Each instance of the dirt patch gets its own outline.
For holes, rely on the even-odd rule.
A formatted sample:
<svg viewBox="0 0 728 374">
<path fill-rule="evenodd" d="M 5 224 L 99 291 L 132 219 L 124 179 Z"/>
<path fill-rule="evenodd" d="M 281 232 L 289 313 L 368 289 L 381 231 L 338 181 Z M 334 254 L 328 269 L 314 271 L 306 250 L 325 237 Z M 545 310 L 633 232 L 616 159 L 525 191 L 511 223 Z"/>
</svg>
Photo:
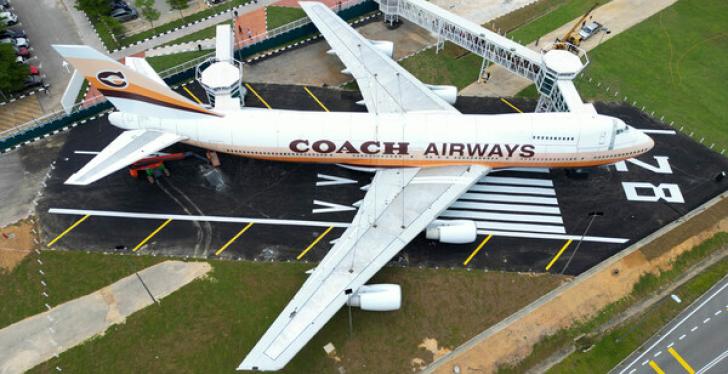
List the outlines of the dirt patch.
<svg viewBox="0 0 728 374">
<path fill-rule="evenodd" d="M 14 224 L 0 229 L 0 272 L 9 272 L 29 254 L 34 249 L 38 247 L 35 241 L 36 236 L 32 229 L 35 227 L 33 219 L 26 219 Z"/>
</svg>

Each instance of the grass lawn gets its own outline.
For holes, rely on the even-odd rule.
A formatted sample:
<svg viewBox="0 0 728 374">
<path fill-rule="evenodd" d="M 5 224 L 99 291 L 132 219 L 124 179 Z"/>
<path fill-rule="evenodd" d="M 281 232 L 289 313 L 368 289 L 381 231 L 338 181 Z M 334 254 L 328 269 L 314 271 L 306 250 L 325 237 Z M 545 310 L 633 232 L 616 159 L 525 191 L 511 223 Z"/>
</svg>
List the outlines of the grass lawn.
<svg viewBox="0 0 728 374">
<path fill-rule="evenodd" d="M 216 27 L 219 25 L 227 24 L 230 22 L 223 22 L 216 25 L 211 26 L 207 28 L 191 33 L 179 38 L 173 40 L 167 43 L 161 45 L 164 46 L 202 40 L 206 39 L 215 38 L 216 34 Z"/>
<path fill-rule="evenodd" d="M 199 57 L 205 55 L 214 53 L 214 51 L 208 50 L 201 51 L 184 52 L 173 54 L 146 58 L 147 61 L 158 73 L 163 71 Z"/>
<path fill-rule="evenodd" d="M 213 270 L 206 279 L 193 282 L 154 305 L 132 315 L 124 324 L 113 326 L 105 334 L 70 350 L 32 370 L 36 372 L 56 372 L 56 365 L 69 372 L 106 372 L 111 368 L 116 372 L 232 372 L 307 277 L 305 271 L 315 265 L 298 263 L 265 263 L 222 261 L 211 261 Z M 349 336 L 346 308 L 338 313 L 286 368 L 286 372 L 334 372 L 337 364 L 325 355 L 322 346 L 332 341 L 348 373 L 390 373 L 411 371 L 411 360 L 418 357 L 429 363 L 433 354 L 417 346 L 426 338 L 436 338 L 440 346 L 453 347 L 559 285 L 566 278 L 547 274 L 536 275 L 482 271 L 385 268 L 372 281 L 397 283 L 403 287 L 403 307 L 399 312 L 381 313 L 353 311 L 354 335 Z M 145 266 L 161 260 L 157 257 L 123 256 L 61 252 L 42 254 L 54 304 L 92 291 Z M 2 303 L 2 317 L 6 323 L 43 310 L 36 261 L 32 254 L 12 272 L 0 278 L 0 296 L 9 302 Z"/>
<path fill-rule="evenodd" d="M 640 108 L 643 104 L 648 112 L 654 111 L 658 118 L 664 115 L 667 123 L 674 121 L 677 128 L 684 126 L 687 132 L 694 131 L 698 139 L 705 136 L 707 146 L 714 142 L 718 150 L 728 147 L 728 96 L 725 85 L 728 80 L 728 34 L 724 26 L 728 24 L 728 2 L 721 0 L 682 0 L 629 30 L 607 41 L 590 53 L 592 62 L 585 72 L 596 81 L 602 82 L 602 87 L 598 88 L 584 79 L 577 80 L 577 87 L 585 98 L 596 100 L 615 99 L 605 92 L 605 86 L 611 87 L 611 91 L 618 90 L 620 99 L 627 95 L 629 102 L 636 100 Z"/>
<path fill-rule="evenodd" d="M 684 302 L 678 305 L 671 302 L 660 302 L 653 307 L 654 313 L 644 314 L 625 325 L 603 335 L 594 337 L 597 347 L 586 353 L 576 353 L 571 356 L 560 365 L 553 368 L 552 372 L 563 373 L 606 372 L 619 362 L 687 305 L 703 293 L 728 272 L 728 259 L 717 263 L 676 290 Z M 649 274 L 642 276 L 629 295 L 622 299 L 607 306 L 594 318 L 568 329 L 562 330 L 536 344 L 531 354 L 515 366 L 500 368 L 499 373 L 521 373 L 526 371 L 569 344 L 574 344 L 574 338 L 584 334 L 594 334 L 598 328 L 633 305 L 655 293 L 672 282 L 691 267 L 714 252 L 728 246 L 728 233 L 721 232 L 677 257 L 673 263 L 672 268 L 657 275 Z M 587 366 L 580 366 L 582 360 L 588 360 L 592 367 L 586 371 Z M 622 339 L 623 348 L 615 349 L 616 339 Z"/>
<path fill-rule="evenodd" d="M 272 30 L 292 22 L 301 18 L 305 17 L 305 13 L 302 9 L 291 7 L 270 6 L 266 8 L 267 26 L 267 30 Z"/>
<path fill-rule="evenodd" d="M 554 30 L 573 19 L 583 14 L 594 4 L 594 0 L 542 0 L 495 20 L 496 30 L 499 26 L 504 30 L 515 29 L 508 34 L 510 38 L 526 43 L 533 42 L 538 37 Z M 436 54 L 434 49 L 427 50 L 400 62 L 400 64 L 422 81 L 428 83 L 454 85 L 461 89 L 477 80 L 482 62 L 481 58 L 466 51 L 457 46 L 446 42 L 445 53 Z M 492 27 L 489 22 L 485 27 Z"/>
<path fill-rule="evenodd" d="M 434 47 L 399 62 L 401 65 L 423 82 L 429 84 L 439 84 L 456 85 L 458 89 L 462 89 L 471 83 L 477 80 L 482 62 L 481 58 L 451 43 L 447 42 L 444 49 L 437 55 Z"/>
<path fill-rule="evenodd" d="M 40 256 L 34 253 L 25 258 L 19 265 L 10 272 L 0 272 L 0 329 L 22 319 L 46 310 L 44 303 L 54 306 L 77 297 L 90 293 L 130 274 L 135 271 L 140 270 L 160 261 L 160 258 L 145 256 L 119 256 L 89 255 L 78 252 L 44 251 Z M 46 300 L 41 294 L 43 287 L 40 280 L 44 280 L 48 284 L 49 296 Z M 38 270 L 44 270 L 45 276 L 41 277 Z M 42 262 L 42 266 L 36 261 L 39 257 Z"/>
</svg>

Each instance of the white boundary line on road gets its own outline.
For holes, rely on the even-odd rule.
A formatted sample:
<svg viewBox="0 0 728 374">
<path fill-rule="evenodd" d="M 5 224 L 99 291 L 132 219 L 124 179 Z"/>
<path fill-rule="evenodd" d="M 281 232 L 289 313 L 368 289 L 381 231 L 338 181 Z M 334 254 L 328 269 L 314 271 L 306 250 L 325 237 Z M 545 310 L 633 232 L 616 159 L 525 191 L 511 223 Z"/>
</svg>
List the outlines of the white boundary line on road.
<svg viewBox="0 0 728 374">
<path fill-rule="evenodd" d="M 728 286 L 728 282 L 727 282 L 705 299 L 700 304 L 684 317 L 675 325 L 671 329 L 665 333 L 647 349 L 635 359 L 627 366 L 618 373 L 623 374 L 638 361 L 660 343 L 663 339 L 671 334 L 675 330 L 679 327 L 696 312 Z M 726 281 L 727 278 L 725 278 L 720 281 Z"/>
</svg>

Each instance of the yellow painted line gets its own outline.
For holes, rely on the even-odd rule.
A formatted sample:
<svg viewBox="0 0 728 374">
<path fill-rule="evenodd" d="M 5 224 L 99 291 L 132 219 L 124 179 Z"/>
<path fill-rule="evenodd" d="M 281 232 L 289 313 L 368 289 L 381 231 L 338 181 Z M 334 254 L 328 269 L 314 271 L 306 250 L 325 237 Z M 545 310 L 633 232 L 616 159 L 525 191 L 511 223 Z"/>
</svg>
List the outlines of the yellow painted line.
<svg viewBox="0 0 728 374">
<path fill-rule="evenodd" d="M 135 252 L 139 249 L 154 236 L 173 220 L 169 218 L 143 240 L 136 246 L 133 248 L 133 252 Z"/>
<path fill-rule="evenodd" d="M 67 234 L 77 226 L 90 217 L 89 213 L 78 220 L 60 234 L 47 244 L 47 247 L 51 248 L 50 247 Z"/>
<path fill-rule="evenodd" d="M 655 361 L 651 360 L 649 362 L 649 366 L 658 374 L 665 374 L 665 372 L 659 367 Z"/>
<path fill-rule="evenodd" d="M 330 112 L 328 108 L 310 91 L 308 87 L 304 86 L 304 89 L 315 101 L 324 111 L 329 112 Z"/>
<path fill-rule="evenodd" d="M 500 99 L 500 100 L 507 105 L 519 113 L 523 113 L 521 110 L 507 100 L 503 98 Z"/>
<path fill-rule="evenodd" d="M 669 347 L 671 348 L 668 348 L 668 352 L 676 359 L 685 370 L 687 373 L 691 374 L 695 374 L 695 371 L 682 357 L 673 347 Z"/>
<path fill-rule="evenodd" d="M 560 257 L 566 249 L 572 243 L 572 239 L 569 239 L 562 247 L 553 258 L 546 267 L 545 270 L 548 271 Z"/>
<path fill-rule="evenodd" d="M 321 234 L 306 248 L 298 255 L 296 259 L 299 260 L 304 257 L 307 253 L 311 249 L 325 236 L 333 229 L 333 226 L 332 226 L 328 228 Z"/>
<path fill-rule="evenodd" d="M 493 234 L 489 234 L 488 236 L 483 239 L 483 240 L 463 263 L 463 266 L 467 266 L 469 263 L 488 241 L 492 238 Z"/>
<path fill-rule="evenodd" d="M 219 249 L 215 252 L 215 255 L 218 256 L 224 251 L 236 240 L 244 233 L 253 225 L 253 222 L 250 222 L 225 244 Z"/>
<path fill-rule="evenodd" d="M 202 104 L 204 103 L 195 95 L 184 85 L 182 87 L 197 103 Z"/>
<path fill-rule="evenodd" d="M 270 105 L 259 95 L 257 91 L 252 88 L 252 86 L 247 83 L 245 83 L 245 85 L 260 101 L 262 103 L 269 109 L 272 109 Z"/>
</svg>

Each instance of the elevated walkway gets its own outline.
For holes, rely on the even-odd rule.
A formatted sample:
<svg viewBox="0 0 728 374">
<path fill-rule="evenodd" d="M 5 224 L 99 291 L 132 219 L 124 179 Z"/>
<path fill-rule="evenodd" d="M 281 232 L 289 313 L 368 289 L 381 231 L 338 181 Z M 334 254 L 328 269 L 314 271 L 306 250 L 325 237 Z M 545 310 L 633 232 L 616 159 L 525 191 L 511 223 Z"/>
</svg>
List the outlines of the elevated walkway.
<svg viewBox="0 0 728 374">
<path fill-rule="evenodd" d="M 435 35 L 438 40 L 438 52 L 446 40 L 484 58 L 481 67 L 480 78 L 490 63 L 498 64 L 512 73 L 534 82 L 541 96 L 536 110 L 541 112 L 554 111 L 562 112 L 593 111 L 593 107 L 583 103 L 572 82 L 589 62 L 585 52 L 580 50 L 578 54 L 567 58 L 563 51 L 549 50 L 539 53 L 503 36 L 489 30 L 464 18 L 449 12 L 424 0 L 374 0 L 379 3 L 386 24 L 395 25 L 403 18 L 423 28 Z"/>
</svg>

